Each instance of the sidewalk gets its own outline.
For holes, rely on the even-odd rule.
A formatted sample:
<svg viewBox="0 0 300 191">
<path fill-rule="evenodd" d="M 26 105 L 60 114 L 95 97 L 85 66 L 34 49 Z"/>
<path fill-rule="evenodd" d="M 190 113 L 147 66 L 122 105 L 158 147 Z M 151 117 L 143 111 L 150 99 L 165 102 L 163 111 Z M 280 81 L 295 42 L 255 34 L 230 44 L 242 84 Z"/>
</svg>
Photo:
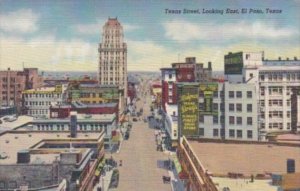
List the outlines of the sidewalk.
<svg viewBox="0 0 300 191">
<path fill-rule="evenodd" d="M 169 175 L 171 178 L 171 183 L 172 191 L 183 191 L 184 189 L 184 185 L 183 183 L 176 174 L 175 169 L 171 170 L 168 170 Z"/>
<path fill-rule="evenodd" d="M 97 188 L 100 187 L 103 189 L 100 191 L 108 191 L 109 186 L 111 179 L 113 171 L 113 170 L 110 171 L 106 172 L 105 176 L 101 176 L 100 179 L 99 183 L 96 185 L 95 186 L 93 190 L 93 191 L 97 191 Z M 104 183 L 104 189 L 102 188 L 103 186 L 103 181 Z"/>
</svg>

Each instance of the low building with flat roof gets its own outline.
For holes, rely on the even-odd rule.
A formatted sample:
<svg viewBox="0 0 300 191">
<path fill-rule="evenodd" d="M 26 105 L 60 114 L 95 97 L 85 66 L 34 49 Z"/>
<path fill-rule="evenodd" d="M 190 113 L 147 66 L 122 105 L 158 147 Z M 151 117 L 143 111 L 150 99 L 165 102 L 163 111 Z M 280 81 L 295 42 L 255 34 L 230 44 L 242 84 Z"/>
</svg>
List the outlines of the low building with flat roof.
<svg viewBox="0 0 300 191">
<path fill-rule="evenodd" d="M 271 143 L 231 141 L 203 140 L 198 141 L 188 140 L 184 137 L 180 141 L 179 147 L 177 151 L 178 158 L 183 168 L 183 172 L 178 173 L 183 177 L 187 187 L 196 188 L 195 190 L 207 189 L 208 190 L 223 190 L 227 188 L 234 191 L 247 190 L 251 191 L 260 190 L 272 190 L 277 191 L 279 185 L 273 184 L 271 176 L 279 174 L 279 175 L 288 173 L 291 174 L 300 172 L 299 168 L 296 167 L 300 165 L 300 145 L 285 143 Z M 250 180 L 254 178 L 254 182 Z"/>
<path fill-rule="evenodd" d="M 29 189 L 43 190 L 47 188 L 58 187 L 66 180 L 67 190 L 91 190 L 96 179 L 95 172 L 100 162 L 104 156 L 104 131 L 97 132 L 77 132 L 76 137 L 72 137 L 69 132 L 45 132 L 13 130 L 0 134 L 0 190 L 13 190 L 25 185 Z"/>
</svg>

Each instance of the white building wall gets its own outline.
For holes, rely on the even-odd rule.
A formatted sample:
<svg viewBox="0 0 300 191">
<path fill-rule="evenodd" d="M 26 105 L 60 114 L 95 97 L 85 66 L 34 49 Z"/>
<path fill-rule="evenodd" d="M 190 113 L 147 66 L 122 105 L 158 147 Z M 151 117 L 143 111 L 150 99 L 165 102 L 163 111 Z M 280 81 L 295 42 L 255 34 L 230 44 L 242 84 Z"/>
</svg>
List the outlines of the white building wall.
<svg viewBox="0 0 300 191">
<path fill-rule="evenodd" d="M 225 138 L 235 140 L 245 140 L 258 141 L 258 118 L 256 92 L 255 84 L 233 84 L 226 82 L 225 85 Z M 247 111 L 247 105 L 251 105 L 253 111 Z M 247 92 L 252 92 L 252 97 L 247 98 Z M 230 92 L 233 92 L 234 97 L 230 97 Z M 241 94 L 241 98 L 237 96 L 238 92 L 242 93 Z M 230 105 L 233 105 L 233 111 L 230 110 Z M 237 110 L 241 105 L 241 111 Z M 241 136 L 237 136 L 241 133 L 239 132 L 243 132 Z M 251 119 L 252 123 L 247 122 Z"/>
</svg>

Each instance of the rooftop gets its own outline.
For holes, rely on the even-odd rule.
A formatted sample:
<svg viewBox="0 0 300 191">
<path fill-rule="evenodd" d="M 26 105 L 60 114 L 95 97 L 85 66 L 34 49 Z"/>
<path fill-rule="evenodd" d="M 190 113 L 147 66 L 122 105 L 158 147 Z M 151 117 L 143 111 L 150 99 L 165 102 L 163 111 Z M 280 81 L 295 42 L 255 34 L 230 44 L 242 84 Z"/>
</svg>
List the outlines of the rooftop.
<svg viewBox="0 0 300 191">
<path fill-rule="evenodd" d="M 116 115 L 117 114 L 95 114 L 91 115 L 83 114 L 77 114 L 77 121 L 80 122 L 88 121 L 89 122 L 107 122 L 105 123 L 111 122 L 115 119 Z M 34 120 L 33 123 L 48 123 L 65 122 L 70 122 L 70 119 L 68 118 L 61 119 L 61 118 L 38 118 Z"/>
<path fill-rule="evenodd" d="M 222 190 L 225 186 L 226 187 L 230 188 L 230 191 L 242 191 L 240 190 L 247 191 L 255 191 L 262 190 L 273 191 L 277 191 L 277 188 L 279 187 L 271 185 L 271 181 L 272 182 L 270 179 L 266 180 L 256 180 L 252 183 L 251 181 L 250 183 L 250 179 L 237 179 L 227 178 L 213 177 L 213 182 L 217 184 L 217 186 L 218 190 Z"/>
<path fill-rule="evenodd" d="M 44 140 L 48 140 L 61 141 L 65 140 L 70 141 L 74 141 L 81 140 L 85 141 L 92 140 L 92 139 L 97 140 L 101 136 L 101 132 L 98 133 L 92 132 L 91 133 L 87 132 L 84 133 L 78 132 L 76 138 L 71 138 L 69 137 L 70 133 L 68 132 L 41 132 L 19 131 L 12 131 L 14 132 L 9 132 L 5 133 L 0 136 L 0 155 L 1 153 L 0 165 L 3 164 L 15 164 L 17 161 L 17 152 L 22 150 L 27 149 L 33 148 L 36 144 Z M 51 161 L 55 156 L 53 154 L 53 157 L 49 157 Z"/>
<path fill-rule="evenodd" d="M 207 142 L 189 141 L 195 153 L 205 168 L 215 176 L 226 176 L 230 173 L 240 173 L 246 176 L 269 173 L 283 174 L 287 171 L 286 167 L 287 159 L 295 159 L 295 165 L 298 166 L 300 165 L 300 147 L 292 146 L 282 146 L 271 144 L 261 144 L 225 143 Z M 296 171 L 300 172 L 300 168 L 296 169 Z"/>
<path fill-rule="evenodd" d="M 4 118 L 8 116 L 5 116 L 1 118 L 2 124 L 0 124 L 0 132 L 3 131 L 16 129 L 17 128 L 27 124 L 33 121 L 33 117 L 29 116 L 28 116 L 22 115 L 24 116 L 19 116 L 15 118 L 17 120 L 11 121 L 5 121 Z"/>
</svg>

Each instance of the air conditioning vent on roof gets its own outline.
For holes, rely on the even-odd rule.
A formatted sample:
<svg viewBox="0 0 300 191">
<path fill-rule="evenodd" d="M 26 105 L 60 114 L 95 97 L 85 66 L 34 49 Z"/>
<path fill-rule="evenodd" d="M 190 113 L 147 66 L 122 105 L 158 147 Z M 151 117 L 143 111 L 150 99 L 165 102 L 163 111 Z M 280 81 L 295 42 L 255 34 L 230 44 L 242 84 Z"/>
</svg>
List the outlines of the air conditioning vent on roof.
<svg viewBox="0 0 300 191">
<path fill-rule="evenodd" d="M 18 139 L 18 136 L 15 136 L 15 139 Z"/>
</svg>

